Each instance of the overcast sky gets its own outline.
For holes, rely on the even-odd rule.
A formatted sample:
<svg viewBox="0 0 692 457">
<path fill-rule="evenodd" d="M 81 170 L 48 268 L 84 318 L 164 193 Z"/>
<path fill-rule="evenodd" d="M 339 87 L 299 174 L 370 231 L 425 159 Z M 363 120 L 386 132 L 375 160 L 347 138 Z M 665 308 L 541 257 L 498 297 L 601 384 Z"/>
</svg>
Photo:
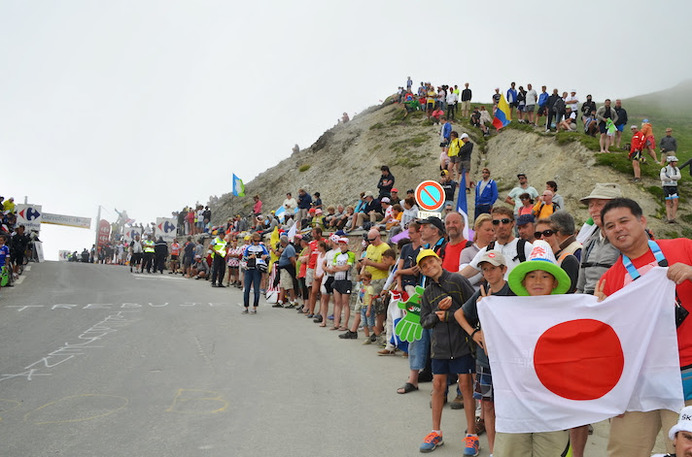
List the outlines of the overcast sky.
<svg viewBox="0 0 692 457">
<path fill-rule="evenodd" d="M 417 84 L 423 80 L 439 84 L 470 84 L 476 101 L 488 102 L 495 86 L 506 90 L 510 82 L 577 90 L 582 99 L 588 91 L 599 103 L 604 97 L 623 98 L 664 89 L 692 77 L 692 60 L 685 57 L 690 47 L 689 2 L 601 1 L 564 2 L 524 1 L 275 1 L 256 2 L 206 1 L 0 0 L 0 156 L 3 160 L 0 195 L 43 205 L 43 211 L 95 218 L 99 204 L 106 219 L 115 220 L 114 208 L 127 210 L 130 217 L 146 223 L 193 203 L 230 191 L 233 171 L 246 182 L 288 156 L 294 143 L 307 148 L 345 111 L 352 115 L 384 99 L 411 76 Z M 42 232 L 47 257 L 55 260 L 59 249 L 80 250 L 93 244 L 94 231 L 43 225 Z"/>
</svg>

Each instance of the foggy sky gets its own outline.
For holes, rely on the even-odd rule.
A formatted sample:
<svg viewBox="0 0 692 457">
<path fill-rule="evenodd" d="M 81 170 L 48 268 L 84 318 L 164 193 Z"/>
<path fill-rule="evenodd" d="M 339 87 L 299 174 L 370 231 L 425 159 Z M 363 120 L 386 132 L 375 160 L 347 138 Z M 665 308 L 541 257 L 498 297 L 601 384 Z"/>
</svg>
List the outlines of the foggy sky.
<svg viewBox="0 0 692 457">
<path fill-rule="evenodd" d="M 392 94 L 410 75 L 417 86 L 420 81 L 461 85 L 469 81 L 475 101 L 488 102 L 495 86 L 505 91 L 511 82 L 577 90 L 581 100 L 588 91 L 599 102 L 605 98 L 624 98 L 669 88 L 692 76 L 692 61 L 686 57 L 690 42 L 686 21 L 690 8 L 684 1 L 661 2 L 659 6 L 645 1 L 524 2 L 412 1 L 349 2 L 309 1 L 244 3 L 224 1 L 0 1 L 0 153 L 4 163 L 1 195 L 42 205 L 44 211 L 95 218 L 98 205 L 104 205 L 104 218 L 114 221 L 116 207 L 144 224 L 208 197 L 231 192 L 231 172 L 247 181 L 288 156 L 294 143 L 306 148 L 345 111 L 352 115 Z M 94 231 L 42 226 L 47 258 L 56 259 L 58 249 L 80 250 L 93 244 Z"/>
</svg>

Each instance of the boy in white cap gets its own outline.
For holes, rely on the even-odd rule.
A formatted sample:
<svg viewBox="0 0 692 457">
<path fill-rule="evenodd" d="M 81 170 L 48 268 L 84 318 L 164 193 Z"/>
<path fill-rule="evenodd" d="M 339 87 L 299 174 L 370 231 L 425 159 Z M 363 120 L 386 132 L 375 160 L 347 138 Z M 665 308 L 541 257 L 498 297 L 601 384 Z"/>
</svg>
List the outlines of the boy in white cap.
<svg viewBox="0 0 692 457">
<path fill-rule="evenodd" d="M 675 453 L 671 454 L 656 454 L 652 457 L 692 457 L 692 406 L 687 406 L 681 410 L 678 422 L 670 430 L 668 436 L 673 442 Z"/>
<path fill-rule="evenodd" d="M 570 279 L 566 272 L 558 266 L 550 245 L 543 240 L 536 240 L 533 244 L 532 251 L 526 262 L 521 263 L 512 269 L 507 280 L 512 291 L 519 296 L 536 296 L 566 293 L 570 287 Z M 509 433 L 497 432 L 495 440 L 494 457 L 553 457 L 562 455 L 569 443 L 569 433 L 565 430 L 555 430 L 557 431 L 530 433 Z"/>
</svg>

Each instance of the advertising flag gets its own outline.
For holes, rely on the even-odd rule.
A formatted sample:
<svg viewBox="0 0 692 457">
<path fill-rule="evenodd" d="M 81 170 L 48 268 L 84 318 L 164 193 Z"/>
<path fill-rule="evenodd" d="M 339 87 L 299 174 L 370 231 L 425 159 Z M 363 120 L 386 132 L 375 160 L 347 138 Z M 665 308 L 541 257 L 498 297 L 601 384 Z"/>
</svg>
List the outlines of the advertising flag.
<svg viewBox="0 0 692 457">
<path fill-rule="evenodd" d="M 656 267 L 639 279 L 598 303 L 596 296 L 580 294 L 524 297 L 486 297 L 479 302 L 478 310 L 491 367 L 495 400 L 497 432 L 526 433 L 563 430 L 604 420 L 628 411 L 647 411 L 666 409 L 677 412 L 684 406 L 677 345 L 674 308 L 675 284 L 666 277 L 667 269 Z"/>
<path fill-rule="evenodd" d="M 156 220 L 155 233 L 154 233 L 156 241 L 161 236 L 165 242 L 172 242 L 175 238 L 177 231 L 177 220 L 174 218 L 165 218 L 157 217 Z"/>
</svg>

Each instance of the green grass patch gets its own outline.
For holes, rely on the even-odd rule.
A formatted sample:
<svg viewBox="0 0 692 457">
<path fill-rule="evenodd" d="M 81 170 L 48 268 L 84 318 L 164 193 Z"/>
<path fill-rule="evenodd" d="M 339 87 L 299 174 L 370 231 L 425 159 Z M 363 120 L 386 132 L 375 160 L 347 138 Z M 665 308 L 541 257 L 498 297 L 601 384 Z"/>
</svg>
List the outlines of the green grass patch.
<svg viewBox="0 0 692 457">
<path fill-rule="evenodd" d="M 310 169 L 312 165 L 306 164 L 299 166 L 299 172 L 304 172 Z"/>
<path fill-rule="evenodd" d="M 380 144 L 376 144 L 372 149 L 372 151 L 376 151 L 380 149 L 383 146 Z"/>
<path fill-rule="evenodd" d="M 692 224 L 692 214 L 683 214 L 685 215 L 681 215 L 680 218 L 681 219 L 685 222 Z"/>
<path fill-rule="evenodd" d="M 387 127 L 383 124 L 379 122 L 370 127 L 369 130 L 372 130 L 383 129 Z"/>
<path fill-rule="evenodd" d="M 688 238 L 692 238 L 692 229 L 691 229 L 687 227 L 683 227 L 682 231 L 683 237 Z"/>
</svg>

